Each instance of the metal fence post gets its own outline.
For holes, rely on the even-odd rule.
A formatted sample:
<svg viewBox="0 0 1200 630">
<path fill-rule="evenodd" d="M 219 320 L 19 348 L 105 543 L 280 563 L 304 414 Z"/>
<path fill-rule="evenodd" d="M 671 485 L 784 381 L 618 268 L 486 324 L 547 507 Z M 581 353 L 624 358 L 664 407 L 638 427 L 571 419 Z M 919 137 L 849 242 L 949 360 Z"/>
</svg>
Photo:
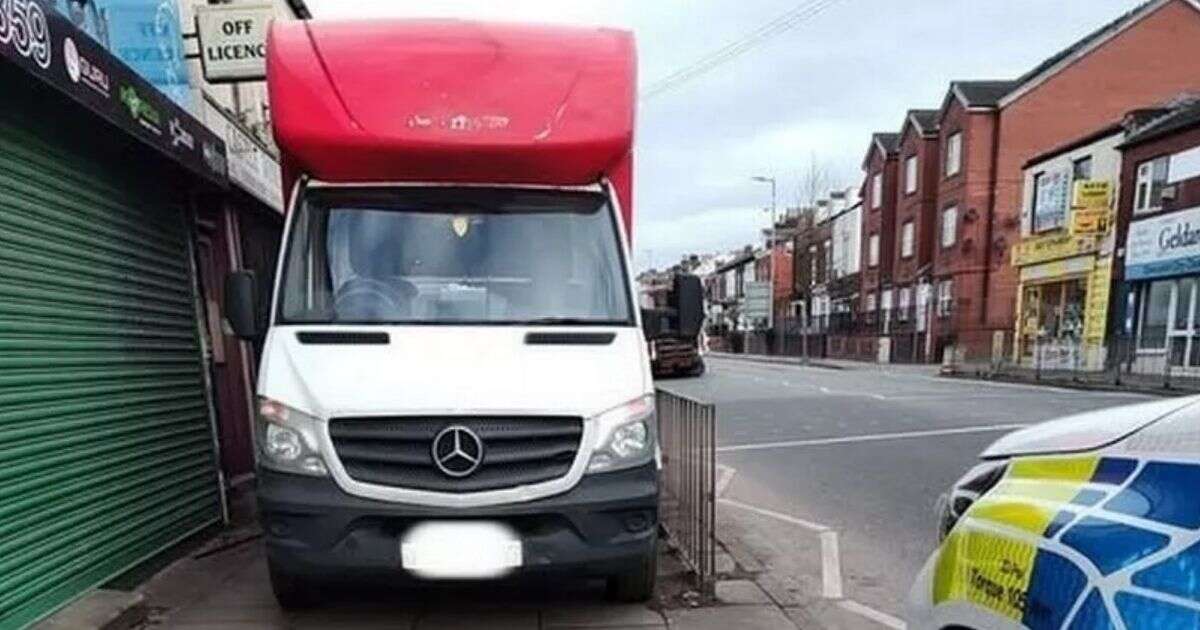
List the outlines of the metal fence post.
<svg viewBox="0 0 1200 630">
<path fill-rule="evenodd" d="M 683 562 L 695 575 L 697 588 L 707 596 L 713 595 L 715 587 L 717 537 L 716 532 L 716 412 L 712 404 L 704 403 L 661 389 L 656 394 L 661 444 L 664 453 L 661 521 L 669 543 L 678 553 Z"/>
</svg>

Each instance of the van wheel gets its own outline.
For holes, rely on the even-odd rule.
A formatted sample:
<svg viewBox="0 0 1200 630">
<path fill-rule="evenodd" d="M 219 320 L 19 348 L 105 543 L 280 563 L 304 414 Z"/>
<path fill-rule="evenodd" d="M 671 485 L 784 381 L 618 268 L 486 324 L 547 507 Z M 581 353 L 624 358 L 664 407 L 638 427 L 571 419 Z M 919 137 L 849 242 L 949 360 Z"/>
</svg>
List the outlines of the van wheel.
<svg viewBox="0 0 1200 630">
<path fill-rule="evenodd" d="M 309 580 L 284 572 L 268 560 L 270 582 L 275 597 L 281 608 L 285 610 L 299 610 L 310 609 L 320 604 L 319 590 Z"/>
<path fill-rule="evenodd" d="M 653 596 L 657 572 L 657 545 L 651 552 L 639 560 L 636 567 L 622 573 L 609 577 L 607 581 L 607 597 L 610 601 L 626 603 L 638 603 L 647 601 Z"/>
</svg>

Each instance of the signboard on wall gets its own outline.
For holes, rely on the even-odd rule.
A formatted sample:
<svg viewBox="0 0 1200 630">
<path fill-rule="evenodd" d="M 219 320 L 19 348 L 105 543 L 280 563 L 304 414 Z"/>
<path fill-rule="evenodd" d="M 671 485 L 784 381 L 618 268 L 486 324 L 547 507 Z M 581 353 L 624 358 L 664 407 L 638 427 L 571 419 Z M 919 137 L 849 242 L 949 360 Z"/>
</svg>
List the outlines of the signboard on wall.
<svg viewBox="0 0 1200 630">
<path fill-rule="evenodd" d="M 1111 183 L 1107 181 L 1081 180 L 1074 183 L 1070 230 L 1071 234 L 1103 234 L 1108 232 L 1110 226 L 1111 208 Z"/>
<path fill-rule="evenodd" d="M 1070 172 L 1064 169 L 1045 173 L 1038 177 L 1033 222 L 1033 232 L 1039 232 L 1061 226 L 1065 223 L 1068 204 L 1070 177 Z"/>
<path fill-rule="evenodd" d="M 1014 266 L 1024 266 L 1059 259 L 1072 257 L 1097 251 L 1099 247 L 1099 239 L 1093 235 L 1077 235 L 1066 233 L 1056 233 L 1045 236 L 1025 239 L 1015 245 L 1012 257 Z"/>
<path fill-rule="evenodd" d="M 224 139 L 227 149 L 229 180 L 278 212 L 283 213 L 282 179 L 279 162 L 274 155 L 263 147 L 231 120 L 229 114 L 205 98 L 205 120 L 210 128 Z"/>
<path fill-rule="evenodd" d="M 205 5 L 196 7 L 196 21 L 203 72 L 207 81 L 215 83 L 266 79 L 266 41 L 268 29 L 275 13 L 271 5 L 227 5 Z"/>
<path fill-rule="evenodd" d="M 91 36 L 75 27 L 67 17 L 49 6 L 49 0 L 29 0 L 19 3 L 8 3 L 0 0 L 0 8 L 8 10 L 7 19 L 0 19 L 0 56 L 77 102 L 85 108 L 198 175 L 222 186 L 227 183 L 224 142 L 183 108 L 162 93 L 131 67 L 114 56 Z"/>
<path fill-rule="evenodd" d="M 770 282 L 764 281 L 746 281 L 744 288 L 745 292 L 744 301 L 744 314 L 747 319 L 752 322 L 756 320 L 765 320 L 769 317 L 771 298 L 770 300 L 771 290 Z"/>
<path fill-rule="evenodd" d="M 1200 271 L 1200 206 L 1185 210 L 1157 216 L 1131 223 L 1126 246 L 1125 275 L 1127 279 L 1134 280 L 1173 275 L 1180 275 Z"/>
</svg>

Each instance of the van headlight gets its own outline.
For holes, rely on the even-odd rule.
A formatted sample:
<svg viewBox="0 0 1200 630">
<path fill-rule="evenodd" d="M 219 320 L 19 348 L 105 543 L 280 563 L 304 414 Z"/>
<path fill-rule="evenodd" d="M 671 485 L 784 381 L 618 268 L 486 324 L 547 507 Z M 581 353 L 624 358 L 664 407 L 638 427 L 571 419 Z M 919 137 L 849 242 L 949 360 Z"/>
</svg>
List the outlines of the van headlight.
<svg viewBox="0 0 1200 630">
<path fill-rule="evenodd" d="M 1007 470 L 1010 463 L 1006 460 L 992 460 L 982 462 L 970 470 L 952 487 L 950 491 L 939 498 L 935 509 L 937 513 L 939 540 L 944 540 L 962 517 L 978 499 L 990 491 L 1000 482 Z"/>
<path fill-rule="evenodd" d="M 587 420 L 596 426 L 597 437 L 596 446 L 592 453 L 586 472 L 591 473 L 607 472 L 641 466 L 650 463 L 654 458 L 656 449 L 657 427 L 654 395 L 646 395 L 604 412 Z"/>
<path fill-rule="evenodd" d="M 259 397 L 256 418 L 256 427 L 258 450 L 258 461 L 261 466 L 281 472 L 320 477 L 328 476 L 328 470 L 320 452 L 318 436 L 320 421 L 309 415 L 270 399 Z"/>
</svg>

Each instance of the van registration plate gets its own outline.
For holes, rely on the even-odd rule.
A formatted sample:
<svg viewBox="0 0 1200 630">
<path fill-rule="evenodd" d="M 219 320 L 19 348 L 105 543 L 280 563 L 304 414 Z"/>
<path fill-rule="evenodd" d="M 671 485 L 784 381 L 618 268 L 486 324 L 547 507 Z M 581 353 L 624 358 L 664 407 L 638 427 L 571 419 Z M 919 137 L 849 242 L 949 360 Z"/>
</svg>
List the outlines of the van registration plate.
<svg viewBox="0 0 1200 630">
<path fill-rule="evenodd" d="M 401 541 L 401 566 L 425 579 L 484 579 L 500 577 L 523 565 L 523 548 L 519 535 L 506 525 L 493 522 L 439 522 L 431 521 L 418 524 L 405 533 Z"/>
</svg>

